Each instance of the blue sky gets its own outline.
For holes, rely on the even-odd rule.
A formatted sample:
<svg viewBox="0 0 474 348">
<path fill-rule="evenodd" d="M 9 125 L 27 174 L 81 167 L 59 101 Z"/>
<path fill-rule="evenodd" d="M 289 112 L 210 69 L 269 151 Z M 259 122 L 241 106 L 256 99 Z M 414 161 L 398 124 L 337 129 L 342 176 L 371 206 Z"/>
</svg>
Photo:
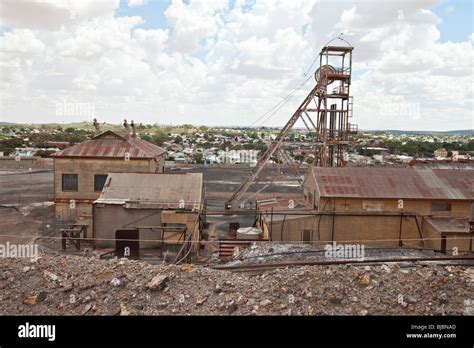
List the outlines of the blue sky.
<svg viewBox="0 0 474 348">
<path fill-rule="evenodd" d="M 437 27 L 440 32 L 440 42 L 456 42 L 467 41 L 470 35 L 474 32 L 473 23 L 474 14 L 473 11 L 473 4 L 471 0 L 445 0 L 440 4 L 430 8 L 441 20 Z M 172 34 L 172 29 L 167 22 L 164 13 L 171 3 L 171 0 L 149 0 L 146 5 L 133 7 L 128 6 L 127 0 L 120 0 L 120 6 L 115 13 L 115 17 L 126 16 L 139 16 L 145 20 L 143 24 L 136 26 L 145 29 L 168 29 Z M 206 54 L 201 50 L 191 55 L 197 58 L 204 59 Z M 357 79 L 366 71 L 356 71 L 354 73 L 354 78 Z M 253 5 L 254 1 L 250 0 L 244 8 L 249 8 Z M 235 0 L 230 0 L 230 8 L 233 8 Z M 189 0 L 184 0 L 185 5 L 189 3 Z"/>
<path fill-rule="evenodd" d="M 441 34 L 440 41 L 445 42 L 450 41 L 454 42 L 465 41 L 474 30 L 473 17 L 474 19 L 474 8 L 472 0 L 444 0 L 441 4 L 428 8 L 441 18 L 441 22 L 437 27 Z M 139 16 L 144 19 L 144 23 L 138 27 L 146 29 L 153 29 L 157 28 L 170 29 L 163 12 L 170 6 L 171 0 L 150 0 L 145 6 L 129 7 L 126 0 L 120 0 L 120 7 L 116 11 L 115 16 Z M 7 29 L 5 28 L 0 28 L 0 34 Z M 232 9 L 234 1 L 230 1 L 230 6 Z M 189 0 L 183 1 L 188 4 Z M 248 2 L 250 7 L 252 2 Z"/>
<path fill-rule="evenodd" d="M 455 42 L 466 41 L 469 36 L 474 32 L 474 8 L 472 0 L 444 0 L 441 4 L 428 8 L 441 18 L 441 23 L 436 26 L 440 32 L 440 41 L 445 42 L 450 41 Z M 171 3 L 171 0 L 149 0 L 146 5 L 133 7 L 129 7 L 126 0 L 120 0 L 120 5 L 115 14 L 116 17 L 125 16 L 139 16 L 143 18 L 144 23 L 138 26 L 144 29 L 154 29 L 158 28 L 167 29 L 171 29 L 166 20 L 164 13 Z M 12 29 L 4 26 L 0 26 L 0 36 Z M 230 6 L 232 9 L 234 1 L 230 1 Z M 189 0 L 183 1 L 188 4 Z M 252 3 L 250 0 L 249 7 Z"/>
<path fill-rule="evenodd" d="M 441 18 L 441 22 L 437 27 L 441 34 L 440 41 L 445 42 L 450 41 L 454 42 L 465 41 L 474 30 L 474 8 L 472 0 L 444 0 L 441 4 L 429 8 Z M 170 0 L 149 0 L 146 5 L 134 7 L 129 7 L 126 0 L 120 0 L 120 5 L 115 14 L 116 17 L 123 16 L 139 16 L 143 18 L 145 22 L 138 27 L 146 29 L 162 28 L 164 29 L 169 28 L 164 13 L 169 6 L 171 2 Z M 0 26 L 0 36 L 12 29 L 4 26 Z M 183 1 L 188 4 L 189 0 Z M 232 8 L 234 1 L 231 1 Z"/>
<path fill-rule="evenodd" d="M 474 30 L 473 19 L 474 21 L 473 2 L 470 0 L 447 0 L 441 4 L 430 9 L 439 16 L 443 20 L 437 27 L 441 34 L 440 41 L 443 42 L 451 41 L 453 42 L 466 41 L 469 36 Z"/>
<path fill-rule="evenodd" d="M 143 18 L 145 22 L 141 25 L 139 27 L 146 29 L 164 28 L 168 28 L 164 14 L 169 5 L 171 1 L 167 0 L 159 0 L 149 1 L 148 5 L 133 7 L 129 7 L 126 0 L 120 0 L 120 7 L 116 10 L 115 15 L 116 17 L 123 16 L 139 16 Z"/>
</svg>

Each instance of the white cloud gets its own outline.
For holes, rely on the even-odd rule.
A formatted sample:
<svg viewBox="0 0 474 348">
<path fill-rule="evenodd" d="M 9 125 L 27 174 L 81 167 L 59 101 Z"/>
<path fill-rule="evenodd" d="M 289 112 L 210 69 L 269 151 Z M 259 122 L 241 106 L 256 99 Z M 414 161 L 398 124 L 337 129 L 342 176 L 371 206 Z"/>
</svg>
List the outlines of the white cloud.
<svg viewBox="0 0 474 348">
<path fill-rule="evenodd" d="M 3 37 L 0 37 L 0 47 L 4 53 L 23 54 L 37 54 L 42 53 L 45 48 L 44 43 L 39 40 L 35 35 L 33 31 L 26 29 L 15 29 L 11 32 L 6 32 Z"/>
<path fill-rule="evenodd" d="M 414 129 L 450 129 L 466 127 L 472 127 L 473 113 L 473 74 L 472 65 L 473 51 L 472 42 L 439 42 L 440 35 L 437 25 L 441 21 L 435 14 L 423 7 L 435 2 L 428 1 L 421 5 L 417 2 L 389 2 L 385 5 L 371 2 L 358 3 L 343 11 L 337 27 L 351 32 L 349 39 L 355 46 L 354 55 L 355 67 L 364 68 L 365 73 L 352 84 L 355 98 L 355 119 L 363 128 L 376 129 L 391 128 Z M 386 113 L 387 105 L 403 109 L 410 106 L 418 112 L 394 114 Z"/>
<path fill-rule="evenodd" d="M 146 0 L 128 0 L 128 6 L 131 7 L 137 7 L 142 6 L 147 4 L 149 2 Z"/>
<path fill-rule="evenodd" d="M 149 61 L 150 62 L 158 66 L 166 67 L 169 61 L 167 56 L 164 52 L 167 43 L 169 38 L 169 30 L 155 29 L 146 30 L 138 28 L 133 31 L 132 38 L 136 40 L 137 44 L 146 52 L 146 56 Z"/>
<path fill-rule="evenodd" d="M 115 51 L 120 55 L 129 48 L 130 36 L 130 32 L 134 27 L 143 22 L 142 17 L 120 17 L 116 19 L 112 18 L 91 20 L 72 30 L 66 31 L 63 39 L 53 42 L 55 49 L 60 56 L 67 57 L 73 57 L 79 59 L 95 59 L 110 51 Z"/>
<path fill-rule="evenodd" d="M 98 119 L 116 122 L 126 117 L 144 122 L 248 125 L 300 83 L 322 45 L 342 32 L 355 47 L 353 58 L 355 73 L 352 89 L 355 97 L 354 120 L 362 128 L 387 128 L 452 129 L 472 126 L 473 111 L 472 68 L 474 33 L 464 42 L 439 42 L 439 18 L 427 9 L 437 1 L 425 0 L 420 2 L 328 1 L 278 1 L 274 0 L 236 1 L 233 7 L 226 1 L 173 1 L 164 14 L 170 28 L 143 29 L 141 17 L 113 17 L 118 1 L 105 1 L 90 3 L 80 1 L 48 2 L 31 2 L 28 10 L 19 2 L 4 0 L 0 12 L 1 23 L 14 28 L 0 37 L 0 62 L 2 103 L 0 119 L 23 121 L 81 121 L 83 116 L 66 117 L 55 114 L 55 104 L 63 99 L 94 104 Z M 312 78 L 266 125 L 282 125 L 294 111 L 313 83 Z M 420 112 L 392 118 L 383 113 L 387 100 L 390 105 L 410 105 Z M 139 6 L 138 2 L 130 1 L 129 6 Z M 71 8 L 76 15 L 70 19 Z"/>
<path fill-rule="evenodd" d="M 84 0 L 63 0 L 59 1 L 55 0 L 2 0 L 0 3 L 0 25 L 9 27 L 37 29 L 51 29 L 58 28 L 62 25 L 77 23 L 96 17 L 110 16 L 119 5 L 119 0 L 102 0 L 98 1 Z"/>
<path fill-rule="evenodd" d="M 173 30 L 173 38 L 170 46 L 176 51 L 182 53 L 191 53 L 197 51 L 200 47 L 200 41 L 217 33 L 218 26 L 221 20 L 220 15 L 220 11 L 224 10 L 227 6 L 227 0 L 193 1 L 188 5 L 184 4 L 182 0 L 173 0 L 170 6 L 165 12 L 166 17 Z"/>
</svg>

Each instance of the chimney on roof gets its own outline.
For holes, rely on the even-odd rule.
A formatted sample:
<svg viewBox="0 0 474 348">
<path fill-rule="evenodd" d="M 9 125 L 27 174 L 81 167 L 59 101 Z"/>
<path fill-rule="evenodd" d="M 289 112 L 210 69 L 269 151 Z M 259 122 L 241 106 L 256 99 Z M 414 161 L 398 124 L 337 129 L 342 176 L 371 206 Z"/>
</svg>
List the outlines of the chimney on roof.
<svg viewBox="0 0 474 348">
<path fill-rule="evenodd" d="M 136 138 L 136 126 L 133 120 L 132 119 L 130 126 L 131 124 L 132 133 L 132 137 Z"/>
<path fill-rule="evenodd" d="M 93 120 L 93 124 L 95 128 L 95 133 L 96 135 L 100 133 L 100 125 L 95 117 Z"/>
<path fill-rule="evenodd" d="M 130 128 L 128 123 L 126 119 L 124 119 L 124 121 L 123 125 L 126 131 L 127 132 L 129 133 L 130 132 Z"/>
</svg>

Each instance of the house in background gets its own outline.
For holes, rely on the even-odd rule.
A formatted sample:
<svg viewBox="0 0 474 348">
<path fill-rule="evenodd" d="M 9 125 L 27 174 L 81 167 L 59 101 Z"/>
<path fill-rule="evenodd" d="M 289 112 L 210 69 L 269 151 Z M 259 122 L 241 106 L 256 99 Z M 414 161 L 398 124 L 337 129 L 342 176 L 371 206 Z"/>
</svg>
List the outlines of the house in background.
<svg viewBox="0 0 474 348">
<path fill-rule="evenodd" d="M 160 173 L 164 171 L 165 156 L 166 150 L 140 139 L 136 137 L 135 128 L 132 132 L 126 123 L 126 130 L 109 130 L 95 136 L 91 139 L 57 152 L 53 155 L 54 161 L 54 187 L 55 219 L 63 221 L 79 221 L 88 227 L 88 236 L 92 235 L 92 204 L 100 195 L 106 179 L 109 173 L 123 172 L 128 173 Z"/>
<path fill-rule="evenodd" d="M 439 148 L 434 151 L 434 157 L 437 158 L 441 158 L 443 159 L 447 157 L 448 155 L 448 151 L 444 148 Z"/>
<path fill-rule="evenodd" d="M 24 157 L 31 157 L 34 155 L 35 149 L 33 148 L 28 148 L 24 147 L 26 148 L 15 148 L 15 151 L 12 156 L 17 157 L 15 156 Z"/>
<path fill-rule="evenodd" d="M 469 154 L 465 154 L 463 155 L 459 154 L 459 151 L 453 149 L 451 159 L 454 162 L 468 162 L 471 160 L 471 156 Z"/>
</svg>

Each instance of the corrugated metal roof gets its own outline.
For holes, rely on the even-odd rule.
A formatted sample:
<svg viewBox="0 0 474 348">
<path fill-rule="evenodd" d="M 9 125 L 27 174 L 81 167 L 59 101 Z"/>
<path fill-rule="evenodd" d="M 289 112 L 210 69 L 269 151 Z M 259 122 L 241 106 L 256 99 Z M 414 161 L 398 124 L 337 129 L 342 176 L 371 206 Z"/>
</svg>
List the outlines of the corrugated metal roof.
<svg viewBox="0 0 474 348">
<path fill-rule="evenodd" d="M 172 209 L 200 209 L 203 200 L 202 193 L 203 182 L 202 173 L 170 174 L 161 173 L 110 173 L 103 190 L 99 198 L 93 203 L 118 204 L 127 204 L 127 208 Z"/>
<path fill-rule="evenodd" d="M 300 209 L 298 210 L 305 209 L 311 209 L 311 205 L 306 201 L 302 198 L 297 198 L 291 197 L 287 198 L 281 197 L 266 199 L 257 201 L 257 205 L 260 210 L 271 210 L 273 207 L 275 210 L 282 211 L 289 209 Z"/>
<path fill-rule="evenodd" d="M 438 232 L 445 233 L 464 233 L 469 234 L 469 219 L 440 218 L 426 218 L 427 223 L 434 227 Z"/>
<path fill-rule="evenodd" d="M 474 175 L 472 171 L 468 170 L 393 168 L 357 167 L 333 167 L 329 168 L 313 167 L 309 170 L 318 187 L 321 197 L 387 198 L 426 199 L 473 200 L 474 196 Z"/>
<path fill-rule="evenodd" d="M 154 158 L 162 155 L 167 152 L 163 149 L 155 145 L 141 139 L 133 137 L 128 133 L 124 131 L 111 130 L 100 134 L 91 139 L 57 152 L 53 155 L 56 157 L 96 157 L 119 158 L 124 158 L 127 152 L 131 158 Z"/>
</svg>

